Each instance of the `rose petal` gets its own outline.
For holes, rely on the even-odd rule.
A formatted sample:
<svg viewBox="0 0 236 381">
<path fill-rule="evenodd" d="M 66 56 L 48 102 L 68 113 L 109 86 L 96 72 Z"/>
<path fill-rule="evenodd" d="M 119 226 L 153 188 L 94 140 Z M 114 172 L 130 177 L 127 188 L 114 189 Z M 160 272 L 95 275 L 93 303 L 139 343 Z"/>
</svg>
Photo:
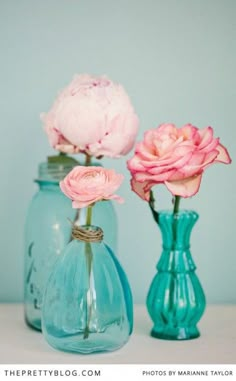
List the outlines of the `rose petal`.
<svg viewBox="0 0 236 381">
<path fill-rule="evenodd" d="M 127 166 L 131 173 L 132 177 L 131 185 L 133 190 L 142 198 L 147 200 L 152 186 L 163 183 L 174 194 L 184 197 L 190 197 L 198 191 L 200 184 L 202 174 L 207 167 L 216 162 L 230 163 L 231 159 L 225 147 L 219 143 L 219 138 L 214 138 L 212 127 L 207 127 L 201 130 L 189 123 L 178 130 L 173 124 L 164 124 L 156 128 L 145 132 L 144 141 L 137 144 L 134 156 L 128 162 Z"/>
<path fill-rule="evenodd" d="M 144 200 L 149 202 L 150 198 L 150 191 L 153 185 L 157 184 L 155 183 L 147 182 L 143 182 L 141 183 L 132 179 L 131 180 L 131 187 L 134 192 L 140 197 Z"/>
<path fill-rule="evenodd" d="M 227 164 L 230 164 L 232 160 L 231 159 L 229 154 L 227 150 L 223 145 L 219 143 L 217 147 L 216 148 L 217 151 L 219 152 L 217 157 L 215 161 L 215 162 L 219 162 Z"/>
<path fill-rule="evenodd" d="M 176 195 L 180 196 L 184 198 L 190 197 L 194 195 L 198 192 L 200 186 L 202 175 L 203 174 L 199 174 L 188 178 L 177 181 L 166 181 L 165 184 L 170 192 L 174 195 Z"/>
</svg>

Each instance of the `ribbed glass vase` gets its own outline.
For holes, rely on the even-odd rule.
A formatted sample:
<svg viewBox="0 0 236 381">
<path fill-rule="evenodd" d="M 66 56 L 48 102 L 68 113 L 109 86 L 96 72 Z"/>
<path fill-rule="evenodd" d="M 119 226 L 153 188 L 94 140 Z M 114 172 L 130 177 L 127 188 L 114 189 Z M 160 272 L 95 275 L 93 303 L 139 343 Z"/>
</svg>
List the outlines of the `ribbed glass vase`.
<svg viewBox="0 0 236 381">
<path fill-rule="evenodd" d="M 104 352 L 116 350 L 125 344 L 132 332 L 133 324 L 133 307 L 131 291 L 126 275 L 118 260 L 109 247 L 103 243 L 101 236 L 98 240 L 84 241 L 85 234 L 100 234 L 101 229 L 94 226 L 81 226 L 80 230 L 83 234 L 69 243 L 58 260 L 47 284 L 43 302 L 42 317 L 43 334 L 48 343 L 54 348 L 64 351 L 86 354 L 94 352 Z"/>
<path fill-rule="evenodd" d="M 74 163 L 48 163 L 47 162 L 39 164 L 39 171 L 37 180 L 35 180 L 39 187 L 30 204 L 27 215 L 25 227 L 24 248 L 24 292 L 25 320 L 28 325 L 37 330 L 41 330 L 41 314 L 42 298 L 48 278 L 58 257 L 66 246 L 72 239 L 71 232 L 71 225 L 68 219 L 80 225 L 85 223 L 85 216 L 86 212 L 85 208 L 78 210 L 72 208 L 71 201 L 60 190 L 59 183 L 75 165 Z M 107 238 L 107 242 L 114 252 L 117 250 L 117 219 L 114 207 L 111 201 L 107 201 L 96 204 L 93 209 L 93 217 L 94 223 L 99 224 L 103 229 Z"/>
<path fill-rule="evenodd" d="M 147 297 L 147 308 L 150 316 L 154 324 L 151 334 L 153 337 L 170 340 L 184 340 L 196 338 L 200 335 L 197 325 L 204 311 L 206 302 L 202 287 L 195 272 L 196 268 L 191 255 L 190 248 L 190 237 L 192 229 L 198 218 L 198 214 L 194 211 L 181 211 L 174 215 L 168 211 L 161 211 L 159 214 L 159 220 L 158 224 L 162 233 L 163 248 L 161 256 L 157 266 L 157 272 L 151 284 Z"/>
</svg>

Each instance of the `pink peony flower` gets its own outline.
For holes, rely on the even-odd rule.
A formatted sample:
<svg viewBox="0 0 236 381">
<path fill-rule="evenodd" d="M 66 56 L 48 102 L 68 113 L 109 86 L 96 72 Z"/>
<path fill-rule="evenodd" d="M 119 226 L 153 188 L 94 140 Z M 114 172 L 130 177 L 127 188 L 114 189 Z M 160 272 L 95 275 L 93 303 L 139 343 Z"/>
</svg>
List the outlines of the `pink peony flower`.
<svg viewBox="0 0 236 381">
<path fill-rule="evenodd" d="M 104 200 L 108 200 L 112 199 L 117 201 L 121 203 L 123 199 L 114 193 L 122 183 L 124 176 L 120 174 L 117 174 L 114 170 L 110 170 L 99 167 L 76 166 L 60 183 L 60 187 L 63 193 L 69 198 L 73 201 L 72 204 L 73 208 L 82 208 L 92 204 L 98 201 Z"/>
<path fill-rule="evenodd" d="M 74 153 L 83 152 L 96 157 L 103 156 L 107 156 L 117 158 L 128 153 L 133 147 L 137 133 L 138 127 L 138 119 L 131 104 L 130 99 L 121 85 L 114 83 L 105 77 L 94 77 L 86 75 L 77 75 L 67 87 L 60 93 L 49 112 L 41 116 L 50 144 L 59 151 L 67 153 Z"/>
<path fill-rule="evenodd" d="M 229 164 L 231 159 L 225 147 L 219 142 L 219 138 L 214 138 L 212 128 L 208 127 L 201 129 L 188 124 L 179 129 L 173 124 L 162 124 L 158 128 L 147 131 L 144 136 L 144 140 L 136 145 L 135 154 L 128 162 L 128 168 L 132 174 L 131 187 L 143 200 L 150 201 L 150 189 L 157 184 L 165 184 L 169 191 L 175 196 L 190 197 L 197 193 L 199 189 L 203 172 L 211 164 L 218 162 Z"/>
</svg>

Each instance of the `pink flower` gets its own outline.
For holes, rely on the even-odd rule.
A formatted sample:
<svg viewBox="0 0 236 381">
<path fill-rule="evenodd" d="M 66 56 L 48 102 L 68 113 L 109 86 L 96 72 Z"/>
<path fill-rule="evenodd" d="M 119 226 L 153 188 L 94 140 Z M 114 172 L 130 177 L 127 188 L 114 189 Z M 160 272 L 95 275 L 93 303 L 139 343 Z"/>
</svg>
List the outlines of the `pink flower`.
<svg viewBox="0 0 236 381">
<path fill-rule="evenodd" d="M 104 200 L 108 200 L 112 199 L 117 201 L 121 203 L 123 199 L 114 193 L 122 183 L 124 176 L 120 174 L 118 174 L 113 170 L 105 169 L 101 167 L 85 166 L 76 166 L 60 183 L 60 187 L 63 193 L 69 198 L 73 201 L 72 204 L 73 208 L 82 208 L 92 204 L 98 201 Z"/>
<path fill-rule="evenodd" d="M 128 153 L 133 147 L 137 133 L 138 127 L 138 119 L 131 104 L 130 99 L 121 85 L 114 83 L 105 77 L 94 77 L 86 75 L 77 75 L 67 87 L 60 93 L 50 111 L 46 114 L 42 114 L 41 118 L 44 123 L 44 127 L 49 139 L 50 144 L 59 151 L 69 153 L 74 153 L 83 152 L 96 157 L 103 156 L 107 156 L 117 158 Z"/>
<path fill-rule="evenodd" d="M 143 199 L 149 201 L 151 188 L 157 184 L 165 184 L 169 191 L 175 196 L 190 197 L 197 193 L 199 189 L 203 172 L 211 164 L 218 162 L 229 164 L 231 159 L 225 147 L 219 142 L 219 138 L 214 138 L 212 128 L 208 127 L 201 129 L 188 124 L 179 129 L 173 124 L 162 124 L 158 128 L 147 131 L 144 136 L 144 140 L 136 145 L 135 154 L 128 162 L 128 167 L 132 176 L 131 185 L 133 190 Z"/>
</svg>

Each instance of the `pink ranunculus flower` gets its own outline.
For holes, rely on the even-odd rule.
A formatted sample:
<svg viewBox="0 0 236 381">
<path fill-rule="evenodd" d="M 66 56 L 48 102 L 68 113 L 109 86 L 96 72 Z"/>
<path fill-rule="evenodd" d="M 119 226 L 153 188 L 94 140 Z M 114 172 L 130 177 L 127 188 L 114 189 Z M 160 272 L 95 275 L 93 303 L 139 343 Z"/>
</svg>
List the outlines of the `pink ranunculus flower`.
<svg viewBox="0 0 236 381">
<path fill-rule="evenodd" d="M 47 134 L 52 147 L 59 151 L 69 153 L 75 153 L 82 152 L 96 157 L 105 156 L 117 158 L 128 153 L 133 147 L 136 138 L 138 127 L 138 119 L 131 104 L 130 99 L 121 85 L 113 82 L 104 76 L 100 77 L 96 77 L 85 74 L 75 76 L 71 83 L 60 93 L 49 112 L 41 115 L 45 130 Z"/>
<path fill-rule="evenodd" d="M 124 178 L 123 174 L 117 174 L 114 170 L 110 169 L 105 169 L 101 167 L 93 166 L 76 166 L 60 183 L 60 187 L 62 191 L 66 196 L 72 200 L 72 204 L 73 208 L 81 208 L 86 207 L 98 201 L 105 200 L 115 200 L 121 203 L 124 201 L 121 197 L 115 194 L 114 193 L 120 186 Z"/>
<path fill-rule="evenodd" d="M 144 134 L 144 140 L 136 145 L 135 154 L 128 162 L 128 168 L 132 174 L 131 187 L 143 200 L 150 201 L 150 189 L 157 184 L 164 184 L 174 196 L 190 197 L 197 193 L 199 189 L 203 172 L 209 166 L 214 163 L 219 162 L 228 164 L 232 161 L 226 148 L 220 143 L 219 138 L 214 138 L 213 133 L 213 129 L 210 127 L 199 129 L 190 124 L 185 125 L 179 129 L 173 124 L 162 124 L 158 128 L 149 130 Z"/>
</svg>

